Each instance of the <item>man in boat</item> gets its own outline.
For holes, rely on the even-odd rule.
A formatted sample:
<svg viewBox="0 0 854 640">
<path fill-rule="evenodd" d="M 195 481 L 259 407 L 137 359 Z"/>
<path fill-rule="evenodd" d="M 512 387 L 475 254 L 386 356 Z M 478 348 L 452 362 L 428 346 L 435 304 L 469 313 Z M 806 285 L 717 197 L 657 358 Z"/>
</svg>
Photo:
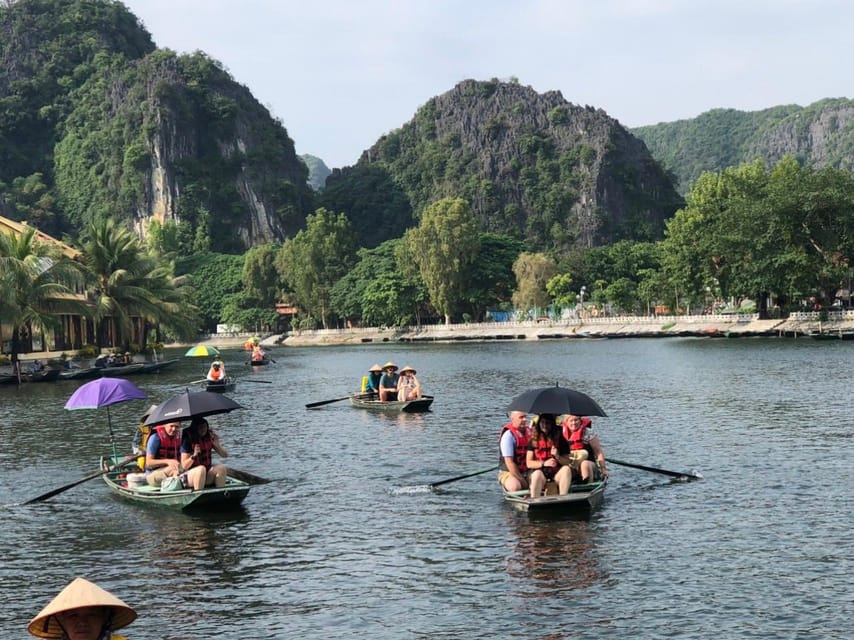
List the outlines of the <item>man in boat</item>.
<svg viewBox="0 0 854 640">
<path fill-rule="evenodd" d="M 526 457 L 530 433 L 526 413 L 521 411 L 511 411 L 510 416 L 510 421 L 502 427 L 499 439 L 499 448 L 500 452 L 498 481 L 507 492 L 519 491 L 528 488 Z"/>
<path fill-rule="evenodd" d="M 159 487 L 165 478 L 181 475 L 180 452 L 182 441 L 180 425 L 177 421 L 166 424 L 155 426 L 148 439 L 146 450 L 145 470 L 147 483 L 151 486 Z M 200 466 L 186 471 L 181 483 L 198 491 L 204 487 L 205 477 L 205 468 Z"/>
<path fill-rule="evenodd" d="M 421 398 L 421 389 L 420 384 L 416 377 L 416 370 L 409 366 L 405 366 L 401 369 L 398 384 L 398 401 L 411 401 Z"/>
<path fill-rule="evenodd" d="M 136 611 L 121 600 L 97 585 L 79 576 L 68 585 L 28 623 L 27 630 L 31 635 L 40 638 L 51 638 L 59 640 L 125 640 L 120 636 L 115 635 L 111 632 L 129 625 L 138 617 Z"/>
<path fill-rule="evenodd" d="M 226 379 L 223 362 L 217 357 L 212 363 L 206 376 L 207 382 L 218 383 L 224 383 Z"/>
<path fill-rule="evenodd" d="M 597 462 L 599 474 L 606 479 L 608 475 L 604 451 L 597 435 L 593 432 L 591 418 L 567 414 L 562 422 L 563 437 L 570 443 L 570 454 L 573 477 L 578 479 L 583 483 L 595 481 L 597 476 Z"/>
<path fill-rule="evenodd" d="M 379 396 L 380 401 L 384 402 L 397 400 L 399 376 L 397 372 L 398 366 L 389 360 L 383 367 L 383 373 L 380 379 Z"/>
</svg>

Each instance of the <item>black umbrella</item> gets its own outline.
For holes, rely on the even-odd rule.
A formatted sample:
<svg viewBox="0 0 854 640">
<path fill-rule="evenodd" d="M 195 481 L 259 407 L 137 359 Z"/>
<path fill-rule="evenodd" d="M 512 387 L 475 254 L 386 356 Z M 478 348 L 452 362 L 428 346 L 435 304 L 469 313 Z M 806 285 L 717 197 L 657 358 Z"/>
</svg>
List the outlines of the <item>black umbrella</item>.
<svg viewBox="0 0 854 640">
<path fill-rule="evenodd" d="M 226 395 L 207 391 L 191 392 L 185 391 L 160 404 L 143 424 L 151 426 L 179 421 L 186 421 L 198 418 L 229 412 L 236 409 L 244 408 Z"/>
<path fill-rule="evenodd" d="M 567 414 L 582 416 L 607 416 L 598 403 L 585 393 L 556 385 L 552 387 L 546 387 L 529 390 L 513 398 L 506 408 L 507 411 L 520 411 L 536 414 L 552 414 L 556 415 Z"/>
</svg>

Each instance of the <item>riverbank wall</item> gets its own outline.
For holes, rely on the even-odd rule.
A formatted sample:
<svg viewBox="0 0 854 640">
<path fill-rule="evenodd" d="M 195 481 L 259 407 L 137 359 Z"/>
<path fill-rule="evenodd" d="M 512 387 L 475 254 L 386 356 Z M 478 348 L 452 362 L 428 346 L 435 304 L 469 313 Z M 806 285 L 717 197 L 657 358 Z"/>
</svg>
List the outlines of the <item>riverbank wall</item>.
<svg viewBox="0 0 854 640">
<path fill-rule="evenodd" d="M 784 319 L 759 319 L 757 314 L 683 316 L 627 316 L 600 318 L 582 318 L 554 321 L 550 320 L 473 323 L 396 328 L 362 328 L 301 331 L 266 338 L 263 342 L 268 345 L 281 344 L 285 346 L 331 346 L 357 344 L 516 340 L 528 340 L 683 337 L 781 337 L 794 338 L 807 336 L 846 337 L 850 333 L 854 338 L 854 311 L 840 311 L 822 315 L 818 313 L 796 313 Z"/>
</svg>

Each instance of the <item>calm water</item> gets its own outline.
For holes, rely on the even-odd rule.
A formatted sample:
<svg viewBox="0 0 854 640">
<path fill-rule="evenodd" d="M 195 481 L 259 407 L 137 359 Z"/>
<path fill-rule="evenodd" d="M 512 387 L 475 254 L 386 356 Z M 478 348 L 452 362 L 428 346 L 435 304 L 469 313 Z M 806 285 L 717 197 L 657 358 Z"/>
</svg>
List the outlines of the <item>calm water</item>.
<svg viewBox="0 0 854 640">
<path fill-rule="evenodd" d="M 237 467 L 277 480 L 254 488 L 240 511 L 199 516 L 149 509 L 119 501 L 96 479 L 38 505 L 3 507 L 0 546 L 0 638 L 26 637 L 25 625 L 76 574 L 91 578 L 137 608 L 141 616 L 126 632 L 132 639 L 183 638 L 550 638 L 851 638 L 854 595 L 851 381 L 854 343 L 799 340 L 708 340 L 653 339 L 278 349 L 276 365 L 250 372 L 242 351 L 225 352 L 229 372 L 244 376 L 233 396 L 248 409 L 211 419 Z M 502 408 L 515 393 L 556 382 L 590 392 L 610 415 L 593 421 L 607 453 L 615 458 L 661 468 L 702 472 L 704 481 L 679 484 L 664 476 L 613 465 L 604 507 L 589 520 L 531 518 L 504 505 L 493 472 L 426 491 L 424 484 L 485 468 L 497 462 L 497 432 L 504 419 Z M 62 407 L 79 382 L 0 388 L 0 505 L 12 505 L 96 471 L 98 455 L 109 451 L 108 411 L 66 411 Z M 308 412 L 303 404 L 347 395 L 370 365 L 388 360 L 417 367 L 425 391 L 438 395 L 432 412 L 422 415 L 376 416 L 338 403 Z M 118 441 L 128 446 L 139 413 L 203 375 L 205 362 L 187 359 L 166 373 L 132 378 L 151 399 L 112 406 L 109 417 Z"/>
</svg>

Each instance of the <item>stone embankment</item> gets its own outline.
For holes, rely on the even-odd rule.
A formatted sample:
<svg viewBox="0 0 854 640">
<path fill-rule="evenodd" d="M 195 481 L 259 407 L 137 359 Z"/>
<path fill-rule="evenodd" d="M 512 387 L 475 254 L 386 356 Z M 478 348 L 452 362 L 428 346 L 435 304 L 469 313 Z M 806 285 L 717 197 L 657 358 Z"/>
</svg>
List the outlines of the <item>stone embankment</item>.
<svg viewBox="0 0 854 640">
<path fill-rule="evenodd" d="M 632 316 L 576 319 L 555 321 L 536 321 L 443 325 L 397 328 L 362 328 L 303 331 L 265 339 L 266 344 L 282 344 L 288 346 L 312 346 L 399 342 L 431 342 L 605 338 L 650 337 L 745 337 L 749 336 L 790 337 L 819 334 L 842 336 L 854 332 L 854 310 L 827 313 L 825 320 L 819 313 L 796 313 L 785 319 L 760 320 L 756 314 L 683 316 Z"/>
</svg>

